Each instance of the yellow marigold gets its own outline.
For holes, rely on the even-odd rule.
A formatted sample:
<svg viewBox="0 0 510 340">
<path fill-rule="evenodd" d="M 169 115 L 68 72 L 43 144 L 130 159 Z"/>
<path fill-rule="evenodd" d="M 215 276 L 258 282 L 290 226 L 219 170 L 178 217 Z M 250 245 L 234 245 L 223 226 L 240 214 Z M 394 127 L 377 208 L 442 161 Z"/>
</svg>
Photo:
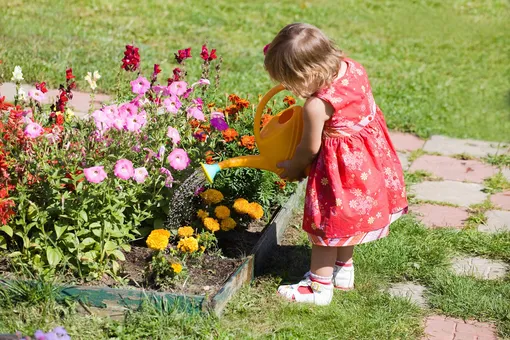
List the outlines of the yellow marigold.
<svg viewBox="0 0 510 340">
<path fill-rule="evenodd" d="M 206 249 L 205 246 L 200 246 L 200 249 L 202 253 L 205 252 Z"/>
<path fill-rule="evenodd" d="M 181 237 L 189 237 L 193 235 L 194 233 L 194 231 L 192 227 L 188 226 L 186 226 L 178 228 L 178 236 Z"/>
<path fill-rule="evenodd" d="M 226 231 L 227 231 L 231 230 L 235 228 L 237 224 L 233 218 L 229 217 L 224 219 L 221 222 L 221 230 Z"/>
<path fill-rule="evenodd" d="M 248 212 L 249 216 L 254 219 L 259 219 L 263 217 L 264 213 L 263 209 L 261 205 L 255 202 L 253 202 L 249 204 L 249 208 L 250 208 Z"/>
<path fill-rule="evenodd" d="M 205 218 L 209 216 L 209 213 L 208 212 L 201 209 L 200 208 L 197 212 L 197 216 L 201 219 L 203 220 Z"/>
<path fill-rule="evenodd" d="M 224 198 L 223 194 L 219 191 L 214 189 L 209 189 L 200 194 L 200 195 L 206 204 L 217 204 L 221 202 Z"/>
<path fill-rule="evenodd" d="M 230 217 L 230 210 L 228 207 L 224 206 L 217 206 L 215 209 L 215 214 L 218 219 L 222 220 L 227 218 Z"/>
<path fill-rule="evenodd" d="M 240 199 L 236 199 L 233 205 L 233 207 L 236 211 L 237 212 L 241 214 L 245 214 L 249 212 L 250 210 L 249 203 L 246 199 L 242 198 L 238 198 Z"/>
<path fill-rule="evenodd" d="M 217 220 L 213 218 L 208 217 L 203 220 L 204 225 L 209 231 L 214 232 L 218 231 L 220 229 L 220 225 L 218 221 Z"/>
<path fill-rule="evenodd" d="M 177 247 L 180 251 L 192 253 L 198 250 L 198 241 L 196 238 L 192 237 L 185 237 L 178 242 Z"/>
<path fill-rule="evenodd" d="M 178 273 L 182 272 L 183 266 L 181 264 L 177 263 L 173 263 L 172 262 L 171 267 L 173 270 L 175 274 L 180 274 Z"/>
<path fill-rule="evenodd" d="M 147 246 L 151 249 L 161 251 L 165 249 L 168 245 L 170 234 L 171 233 L 167 230 L 163 229 L 156 229 L 151 232 L 146 241 Z"/>
</svg>

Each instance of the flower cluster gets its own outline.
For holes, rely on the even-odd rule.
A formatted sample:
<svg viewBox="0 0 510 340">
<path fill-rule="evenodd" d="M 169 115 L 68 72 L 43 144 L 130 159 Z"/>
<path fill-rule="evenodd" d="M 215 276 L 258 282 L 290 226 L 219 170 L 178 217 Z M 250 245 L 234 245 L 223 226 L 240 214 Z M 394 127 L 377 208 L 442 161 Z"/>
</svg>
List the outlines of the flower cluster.
<svg viewBox="0 0 510 340">
<path fill-rule="evenodd" d="M 245 199 L 244 198 L 240 198 L 235 200 L 233 207 L 236 212 L 240 214 L 247 214 L 253 219 L 259 219 L 263 217 L 264 213 L 263 209 L 261 205 L 255 202 L 249 202 Z"/>
<path fill-rule="evenodd" d="M 181 239 L 180 239 L 177 245 L 177 248 L 181 251 L 187 253 L 193 253 L 197 251 L 198 251 L 199 247 L 198 241 L 196 238 L 192 237 L 186 237 Z"/>
<path fill-rule="evenodd" d="M 170 232 L 168 230 L 162 229 L 156 229 L 151 232 L 146 241 L 147 246 L 151 249 L 153 250 L 162 251 L 168 246 L 170 236 Z"/>
<path fill-rule="evenodd" d="M 178 230 L 178 237 L 185 238 L 185 237 L 189 237 L 193 236 L 194 232 L 194 229 L 190 226 L 183 226 L 185 227 L 180 227 Z"/>
<path fill-rule="evenodd" d="M 122 60 L 122 64 L 121 68 L 125 69 L 124 70 L 133 72 L 139 69 L 140 63 L 140 57 L 139 50 L 138 48 L 133 46 L 134 45 L 126 45 L 123 59 Z"/>
<path fill-rule="evenodd" d="M 219 191 L 214 189 L 207 189 L 207 190 L 200 194 L 201 198 L 203 199 L 205 203 L 209 205 L 213 204 L 217 204 L 221 202 L 224 198 L 223 194 Z"/>
</svg>

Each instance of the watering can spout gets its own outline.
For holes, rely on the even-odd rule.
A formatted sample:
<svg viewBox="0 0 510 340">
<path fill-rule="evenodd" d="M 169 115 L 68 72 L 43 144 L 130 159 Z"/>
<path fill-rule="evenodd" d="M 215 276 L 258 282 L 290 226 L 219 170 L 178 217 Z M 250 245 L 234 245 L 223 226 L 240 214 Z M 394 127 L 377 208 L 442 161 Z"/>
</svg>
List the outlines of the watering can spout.
<svg viewBox="0 0 510 340">
<path fill-rule="evenodd" d="M 261 155 L 253 155 L 251 156 L 244 156 L 232 158 L 226 160 L 219 163 L 209 164 L 201 164 L 202 169 L 209 183 L 213 183 L 214 179 L 218 172 L 226 168 L 243 167 L 253 168 L 265 170 L 271 170 L 266 166 L 267 162 L 265 158 Z"/>
</svg>

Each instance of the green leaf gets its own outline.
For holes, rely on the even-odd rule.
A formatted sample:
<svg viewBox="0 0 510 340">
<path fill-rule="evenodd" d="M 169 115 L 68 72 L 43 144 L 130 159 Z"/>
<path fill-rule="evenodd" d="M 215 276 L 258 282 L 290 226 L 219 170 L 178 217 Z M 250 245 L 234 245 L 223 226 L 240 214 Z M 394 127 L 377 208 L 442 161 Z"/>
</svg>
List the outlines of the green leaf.
<svg viewBox="0 0 510 340">
<path fill-rule="evenodd" d="M 0 227 L 0 230 L 4 232 L 10 237 L 12 238 L 13 234 L 13 230 L 10 226 L 6 225 L 2 225 L 4 226 Z"/>
<path fill-rule="evenodd" d="M 108 252 L 110 252 L 116 249 L 117 249 L 117 244 L 114 244 L 116 243 L 110 241 L 106 241 L 104 246 L 104 250 Z"/>
<path fill-rule="evenodd" d="M 5 249 L 7 248 L 7 244 L 4 237 L 0 235 L 0 249 Z"/>
<path fill-rule="evenodd" d="M 67 226 L 59 227 L 61 226 L 54 225 L 54 227 L 56 234 L 57 239 L 61 239 L 60 238 L 65 231 L 67 230 Z"/>
<path fill-rule="evenodd" d="M 131 250 L 131 246 L 128 244 L 123 244 L 119 246 L 126 252 L 130 252 Z"/>
<path fill-rule="evenodd" d="M 88 237 L 84 239 L 81 243 L 84 247 L 89 246 L 97 242 L 93 239 L 94 238 Z"/>
<path fill-rule="evenodd" d="M 86 222 L 88 222 L 88 218 L 87 213 L 83 210 L 82 209 L 79 213 L 80 217 Z"/>
<path fill-rule="evenodd" d="M 12 252 L 8 254 L 8 257 L 14 258 L 13 257 L 21 256 L 23 254 L 19 251 L 14 251 L 16 252 Z"/>
<path fill-rule="evenodd" d="M 118 262 L 114 260 L 113 259 L 111 263 L 112 265 L 112 271 L 116 274 L 117 274 L 120 268 L 120 266 Z"/>
<path fill-rule="evenodd" d="M 52 247 L 47 247 L 46 252 L 47 259 L 50 266 L 52 267 L 56 267 L 56 265 L 58 265 L 61 260 L 61 256 L 58 250 L 57 250 Z"/>
<path fill-rule="evenodd" d="M 111 254 L 115 256 L 118 260 L 123 261 L 125 261 L 126 260 L 124 255 L 120 250 L 116 249 L 117 250 L 114 250 Z"/>
</svg>

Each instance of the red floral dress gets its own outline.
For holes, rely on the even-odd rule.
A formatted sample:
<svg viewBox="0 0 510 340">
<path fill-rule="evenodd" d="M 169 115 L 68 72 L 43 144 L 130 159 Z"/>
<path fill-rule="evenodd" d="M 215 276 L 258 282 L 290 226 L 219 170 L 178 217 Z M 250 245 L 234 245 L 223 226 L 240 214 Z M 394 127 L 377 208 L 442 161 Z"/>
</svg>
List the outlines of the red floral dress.
<svg viewBox="0 0 510 340">
<path fill-rule="evenodd" d="M 368 242 L 387 236 L 389 232 L 389 225 L 407 211 L 407 199 L 402 167 L 389 135 L 383 114 L 375 102 L 366 72 L 360 64 L 350 59 L 345 59 L 347 69 L 345 74 L 333 82 L 331 86 L 317 92 L 315 96 L 329 103 L 335 110 L 333 116 L 324 125 L 321 150 L 311 167 L 308 179 L 303 226 L 313 244 L 325 246 L 348 246 Z"/>
</svg>

